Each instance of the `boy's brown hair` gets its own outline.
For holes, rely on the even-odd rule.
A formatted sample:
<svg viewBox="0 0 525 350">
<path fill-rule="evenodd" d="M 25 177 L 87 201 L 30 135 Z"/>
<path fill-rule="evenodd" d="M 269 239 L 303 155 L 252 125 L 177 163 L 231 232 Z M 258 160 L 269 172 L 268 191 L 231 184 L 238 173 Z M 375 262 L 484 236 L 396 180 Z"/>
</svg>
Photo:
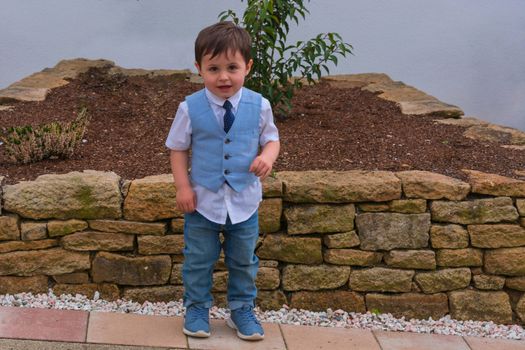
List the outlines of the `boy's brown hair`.
<svg viewBox="0 0 525 350">
<path fill-rule="evenodd" d="M 200 66 L 203 56 L 211 53 L 211 58 L 223 53 L 236 52 L 240 52 L 247 64 L 251 58 L 251 39 L 249 33 L 244 29 L 236 25 L 232 22 L 227 21 L 223 21 L 207 27 L 200 31 L 195 42 L 195 60 Z"/>
</svg>

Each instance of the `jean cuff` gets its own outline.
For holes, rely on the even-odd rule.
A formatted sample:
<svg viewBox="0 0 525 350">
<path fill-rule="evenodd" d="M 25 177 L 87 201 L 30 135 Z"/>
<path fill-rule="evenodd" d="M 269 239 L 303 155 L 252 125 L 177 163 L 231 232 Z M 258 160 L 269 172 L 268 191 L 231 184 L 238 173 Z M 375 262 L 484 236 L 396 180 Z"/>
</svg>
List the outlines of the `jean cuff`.
<svg viewBox="0 0 525 350">
<path fill-rule="evenodd" d="M 205 308 L 211 308 L 213 304 L 213 302 L 212 301 L 200 302 L 194 302 L 190 300 L 184 300 L 183 306 L 187 308 L 192 305 Z"/>
<path fill-rule="evenodd" d="M 230 310 L 234 310 L 242 308 L 244 305 L 248 305 L 252 307 L 253 309 L 254 305 L 254 302 L 252 301 L 243 301 L 236 300 L 232 301 L 228 301 L 228 305 Z"/>
</svg>

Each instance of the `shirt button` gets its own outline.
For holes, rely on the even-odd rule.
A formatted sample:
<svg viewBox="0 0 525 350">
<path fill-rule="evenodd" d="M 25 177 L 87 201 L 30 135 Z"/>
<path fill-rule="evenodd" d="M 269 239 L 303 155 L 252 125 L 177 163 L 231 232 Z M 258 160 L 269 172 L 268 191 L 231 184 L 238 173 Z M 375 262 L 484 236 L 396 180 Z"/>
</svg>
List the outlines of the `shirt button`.
<svg viewBox="0 0 525 350">
<path fill-rule="evenodd" d="M 228 154 L 226 154 L 225 156 L 224 154 L 224 159 L 228 160 L 229 159 L 232 157 Z"/>
<path fill-rule="evenodd" d="M 226 138 L 224 142 L 226 143 L 224 144 L 228 144 L 232 141 L 228 138 L 227 139 Z"/>
<path fill-rule="evenodd" d="M 225 171 L 224 169 L 224 174 L 226 175 L 230 174 L 230 170 L 226 169 Z"/>
</svg>

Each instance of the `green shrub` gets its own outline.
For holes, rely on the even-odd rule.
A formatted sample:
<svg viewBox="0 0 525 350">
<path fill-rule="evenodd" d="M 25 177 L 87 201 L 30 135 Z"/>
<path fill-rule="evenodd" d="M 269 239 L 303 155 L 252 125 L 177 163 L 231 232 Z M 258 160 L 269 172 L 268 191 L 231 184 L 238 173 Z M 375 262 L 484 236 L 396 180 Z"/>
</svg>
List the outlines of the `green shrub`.
<svg viewBox="0 0 525 350">
<path fill-rule="evenodd" d="M 74 121 L 69 123 L 53 122 L 34 127 L 30 125 L 24 126 L 16 126 L 1 130 L 0 137 L 0 141 L 2 141 L 5 154 L 9 162 L 16 163 L 27 164 L 50 158 L 68 158 L 72 156 L 77 145 L 81 142 L 87 125 L 89 121 L 87 110 L 86 108 L 82 108 Z"/>
<path fill-rule="evenodd" d="M 351 45 L 344 42 L 338 33 L 322 33 L 307 41 L 299 41 L 294 45 L 288 44 L 286 40 L 291 21 L 299 24 L 299 18 L 304 19 L 309 12 L 306 8 L 303 0 L 247 0 L 247 6 L 242 17 L 242 22 L 233 10 L 222 11 L 218 16 L 221 21 L 230 20 L 246 29 L 252 37 L 252 55 L 254 62 L 250 77 L 246 82 L 246 86 L 262 94 L 276 107 L 277 111 L 286 115 L 291 109 L 291 101 L 295 89 L 301 86 L 304 80 L 310 83 L 315 83 L 315 79 L 320 79 L 323 70 L 329 74 L 328 62 L 337 65 L 339 56 L 345 57 L 353 49 Z M 292 77 L 298 74 L 298 80 Z"/>
</svg>

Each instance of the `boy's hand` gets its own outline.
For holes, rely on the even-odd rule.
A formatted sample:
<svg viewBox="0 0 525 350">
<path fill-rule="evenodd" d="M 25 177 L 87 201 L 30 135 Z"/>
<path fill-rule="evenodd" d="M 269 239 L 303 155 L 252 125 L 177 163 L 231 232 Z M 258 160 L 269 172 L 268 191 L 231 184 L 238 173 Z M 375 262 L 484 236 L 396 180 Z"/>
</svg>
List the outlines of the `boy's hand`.
<svg viewBox="0 0 525 350">
<path fill-rule="evenodd" d="M 269 176 L 272 170 L 273 163 L 268 159 L 262 155 L 259 155 L 259 156 L 255 158 L 251 165 L 249 169 L 249 171 L 254 173 L 256 176 L 260 177 L 261 181 L 265 179 L 265 178 Z"/>
<path fill-rule="evenodd" d="M 177 189 L 176 195 L 176 199 L 177 209 L 185 213 L 190 213 L 194 212 L 197 204 L 195 192 L 193 190 L 190 186 L 182 187 Z"/>
</svg>

